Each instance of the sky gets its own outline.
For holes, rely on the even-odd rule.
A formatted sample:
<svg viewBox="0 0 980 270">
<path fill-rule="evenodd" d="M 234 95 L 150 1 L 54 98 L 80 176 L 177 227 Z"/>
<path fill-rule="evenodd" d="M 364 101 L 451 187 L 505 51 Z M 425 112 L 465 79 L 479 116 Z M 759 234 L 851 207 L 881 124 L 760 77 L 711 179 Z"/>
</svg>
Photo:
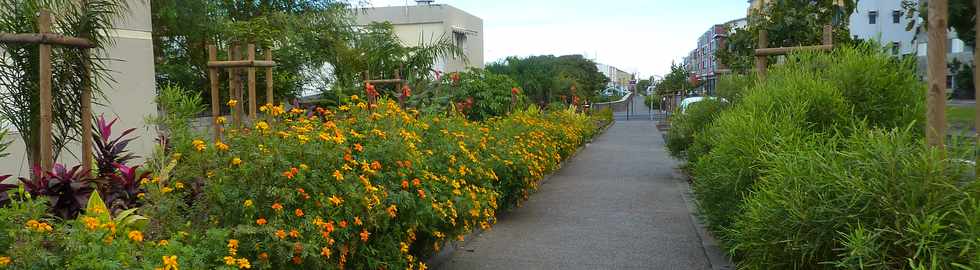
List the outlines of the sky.
<svg viewBox="0 0 980 270">
<path fill-rule="evenodd" d="M 639 73 L 641 78 L 668 73 L 672 61 L 680 62 L 682 57 L 696 47 L 697 39 L 713 25 L 744 17 L 749 3 L 744 0 L 494 0 L 435 0 L 435 3 L 451 5 L 483 19 L 485 31 L 484 41 L 485 61 L 489 63 L 510 56 L 582 54 L 599 62 L 617 67 L 625 71 Z M 415 0 L 370 0 L 371 4 L 376 7 L 415 5 Z"/>
</svg>

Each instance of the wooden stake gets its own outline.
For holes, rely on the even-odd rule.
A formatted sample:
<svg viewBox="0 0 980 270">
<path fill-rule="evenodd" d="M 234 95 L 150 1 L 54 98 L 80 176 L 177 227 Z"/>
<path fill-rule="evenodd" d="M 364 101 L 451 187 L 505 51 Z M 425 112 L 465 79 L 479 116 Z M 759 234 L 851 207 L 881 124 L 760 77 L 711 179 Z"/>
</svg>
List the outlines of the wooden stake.
<svg viewBox="0 0 980 270">
<path fill-rule="evenodd" d="M 927 121 L 926 132 L 927 142 L 932 146 L 944 151 L 946 127 L 945 116 L 947 69 L 946 61 L 947 45 L 947 34 L 948 0 L 930 0 L 928 7 L 928 66 L 927 71 L 929 88 L 927 98 Z"/>
<path fill-rule="evenodd" d="M 975 129 L 977 144 L 974 148 L 975 158 L 975 164 L 977 180 L 980 181 L 980 153 L 976 150 L 980 148 L 980 108 L 975 108 Z M 974 57 L 974 68 L 975 100 L 980 97 L 980 67 L 980 53 L 975 53 L 980 51 L 980 47 L 975 44 Z M 980 33 L 980 19 L 976 19 L 975 20 L 975 29 L 979 35 Z M 980 7 L 980 0 L 975 0 L 975 7 Z M 976 14 L 980 15 L 980 9 L 978 9 Z M 976 17 L 980 18 L 980 16 Z"/>
<path fill-rule="evenodd" d="M 833 26 L 829 24 L 828 24 L 823 27 L 823 45 L 827 45 L 832 46 L 833 44 Z"/>
<path fill-rule="evenodd" d="M 229 99 L 234 99 L 239 101 L 239 103 L 241 102 L 238 98 L 238 84 L 239 80 L 236 68 L 228 68 L 229 78 Z M 232 116 L 234 125 L 239 126 L 241 121 L 239 112 L 240 104 L 235 104 L 235 106 L 230 106 Z M 229 61 L 233 61 L 238 60 L 238 55 L 239 45 L 230 45 L 229 48 L 228 57 Z"/>
<path fill-rule="evenodd" d="M 266 96 L 267 104 L 273 104 L 274 100 L 273 95 L 273 85 L 274 81 L 273 76 L 273 68 L 269 66 L 266 70 Z M 265 55 L 266 61 L 272 61 L 272 52 L 271 48 L 265 48 Z"/>
<path fill-rule="evenodd" d="M 248 67 L 248 84 L 249 106 L 249 115 L 250 119 L 256 119 L 257 115 L 256 78 L 256 67 Z M 255 44 L 248 44 L 247 49 L 248 60 L 255 61 Z"/>
<path fill-rule="evenodd" d="M 756 62 L 757 74 L 760 80 L 765 79 L 767 70 L 767 60 L 768 60 L 766 56 L 756 56 Z M 763 49 L 768 48 L 768 35 L 767 30 L 760 30 L 759 32 L 758 49 Z"/>
<path fill-rule="evenodd" d="M 91 165 L 93 161 L 93 152 L 92 141 L 93 139 L 92 124 L 91 97 L 92 83 L 90 59 L 91 53 L 89 49 L 82 49 L 83 67 L 84 70 L 80 101 L 81 109 L 80 115 L 81 125 L 81 132 L 82 150 L 81 165 L 85 175 L 89 175 L 91 171 Z"/>
<path fill-rule="evenodd" d="M 40 44 L 39 47 L 39 105 L 40 125 L 39 130 L 40 166 L 45 171 L 51 170 L 53 166 L 52 117 L 52 97 L 51 82 L 52 78 L 51 55 L 51 45 L 47 44 Z M 46 10 L 40 10 L 38 20 L 38 29 L 41 34 L 50 33 L 51 21 L 50 13 Z"/>
<path fill-rule="evenodd" d="M 218 68 L 213 67 L 209 69 L 209 79 L 210 81 L 212 110 L 211 112 L 213 120 L 214 136 L 215 141 L 220 141 L 221 137 L 221 127 L 216 120 L 220 117 L 220 103 L 221 105 L 219 86 L 219 72 Z M 208 56 L 209 61 L 217 61 L 217 49 L 215 45 L 208 45 Z"/>
</svg>

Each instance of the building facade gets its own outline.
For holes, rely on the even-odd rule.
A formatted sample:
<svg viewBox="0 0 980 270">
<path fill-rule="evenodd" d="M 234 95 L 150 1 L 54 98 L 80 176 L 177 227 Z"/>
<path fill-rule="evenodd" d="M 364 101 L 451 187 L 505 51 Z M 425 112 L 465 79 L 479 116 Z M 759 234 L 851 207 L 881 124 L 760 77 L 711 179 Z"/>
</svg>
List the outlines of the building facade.
<svg viewBox="0 0 980 270">
<path fill-rule="evenodd" d="M 625 93 L 628 89 L 630 81 L 633 79 L 633 75 L 616 67 L 607 64 L 597 63 L 597 67 L 598 71 L 610 79 L 606 90 L 613 89 L 622 93 Z M 612 91 L 605 91 L 610 92 Z M 610 94 L 612 93 L 605 93 Z"/>
<path fill-rule="evenodd" d="M 139 137 L 129 144 L 127 149 L 140 157 L 150 157 L 153 152 L 157 132 L 154 127 L 145 123 L 145 117 L 157 115 L 157 107 L 155 103 L 156 91 L 149 1 L 137 0 L 127 0 L 129 8 L 116 22 L 110 34 L 114 40 L 111 47 L 106 48 L 106 54 L 101 57 L 110 60 L 106 63 L 114 82 L 104 82 L 101 86 L 105 99 L 98 99 L 93 106 L 94 115 L 104 114 L 108 120 L 119 116 L 119 120 L 114 126 L 117 130 L 135 128 L 134 136 Z M 7 139 L 12 140 L 8 150 L 10 155 L 0 159 L 0 174 L 11 174 L 26 176 L 32 165 L 28 163 L 26 149 L 18 131 L 12 129 Z M 67 147 L 59 156 L 57 162 L 71 166 L 79 164 L 78 158 L 81 154 L 80 145 L 76 143 Z"/>
<path fill-rule="evenodd" d="M 715 90 L 719 74 L 727 72 L 727 68 L 722 65 L 715 56 L 719 49 L 725 48 L 725 42 L 730 31 L 745 27 L 747 23 L 746 19 L 742 18 L 724 23 L 713 25 L 698 38 L 696 48 L 689 52 L 687 56 L 683 58 L 683 66 L 693 80 L 697 81 L 699 85 L 694 91 L 703 95 L 713 95 Z"/>
<path fill-rule="evenodd" d="M 897 55 L 905 55 L 914 53 L 917 47 L 913 43 L 915 36 L 914 30 L 906 30 L 911 22 L 915 27 L 915 21 L 907 17 L 902 6 L 902 0 L 862 0 L 857 2 L 857 6 L 855 12 L 849 17 L 851 35 L 854 39 L 861 40 L 874 40 L 878 42 L 882 45 L 888 47 L 892 54 Z"/>
<path fill-rule="evenodd" d="M 422 44 L 432 44 L 444 38 L 451 38 L 463 51 L 466 58 L 449 57 L 436 60 L 434 68 L 441 72 L 452 72 L 463 71 L 469 67 L 484 68 L 484 31 L 482 19 L 452 6 L 444 4 L 432 4 L 428 1 L 419 1 L 419 5 L 411 6 L 404 6 L 364 8 L 357 11 L 356 23 L 360 25 L 367 25 L 373 22 L 390 22 L 394 27 L 394 31 L 405 46 L 416 46 Z"/>
</svg>

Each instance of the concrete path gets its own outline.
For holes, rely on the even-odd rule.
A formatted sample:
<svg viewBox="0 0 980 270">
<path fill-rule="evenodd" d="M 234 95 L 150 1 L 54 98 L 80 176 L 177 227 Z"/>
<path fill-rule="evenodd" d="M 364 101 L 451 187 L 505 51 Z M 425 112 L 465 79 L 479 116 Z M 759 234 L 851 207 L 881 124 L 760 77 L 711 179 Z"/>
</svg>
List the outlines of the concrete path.
<svg viewBox="0 0 980 270">
<path fill-rule="evenodd" d="M 522 207 L 501 215 L 498 224 L 492 229 L 463 244 L 440 265 L 439 269 L 652 269 L 712 269 L 699 230 L 692 218 L 685 195 L 689 190 L 687 184 L 676 172 L 676 162 L 670 158 L 663 147 L 663 142 L 652 121 L 622 121 L 617 123 L 553 175 Z"/>
</svg>

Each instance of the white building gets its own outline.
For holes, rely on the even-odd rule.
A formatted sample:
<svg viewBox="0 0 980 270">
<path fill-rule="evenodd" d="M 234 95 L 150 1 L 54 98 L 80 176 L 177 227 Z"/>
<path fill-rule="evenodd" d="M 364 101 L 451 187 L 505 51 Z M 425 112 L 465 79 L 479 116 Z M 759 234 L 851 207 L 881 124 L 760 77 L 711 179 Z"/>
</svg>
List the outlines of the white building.
<svg viewBox="0 0 980 270">
<path fill-rule="evenodd" d="M 902 4 L 902 0 L 862 0 L 857 2 L 857 6 L 855 11 L 850 17 L 850 28 L 851 34 L 854 39 L 866 40 L 876 40 L 881 44 L 890 48 L 892 53 L 896 55 L 903 55 L 915 53 L 916 48 L 913 42 L 915 35 L 914 27 L 907 31 L 910 21 L 918 17 L 914 16 L 910 20 L 906 15 Z M 917 26 L 915 21 L 912 26 Z"/>
<path fill-rule="evenodd" d="M 422 44 L 431 44 L 445 37 L 453 39 L 458 47 L 462 48 L 468 61 L 464 62 L 462 58 L 438 59 L 433 67 L 440 72 L 450 72 L 463 71 L 469 67 L 484 68 L 484 32 L 482 19 L 452 6 L 444 4 L 433 4 L 429 1 L 418 1 L 418 6 L 403 6 L 364 8 L 357 11 L 356 23 L 360 25 L 367 25 L 373 22 L 390 22 L 394 27 L 394 31 L 405 46 L 416 46 Z"/>
</svg>

